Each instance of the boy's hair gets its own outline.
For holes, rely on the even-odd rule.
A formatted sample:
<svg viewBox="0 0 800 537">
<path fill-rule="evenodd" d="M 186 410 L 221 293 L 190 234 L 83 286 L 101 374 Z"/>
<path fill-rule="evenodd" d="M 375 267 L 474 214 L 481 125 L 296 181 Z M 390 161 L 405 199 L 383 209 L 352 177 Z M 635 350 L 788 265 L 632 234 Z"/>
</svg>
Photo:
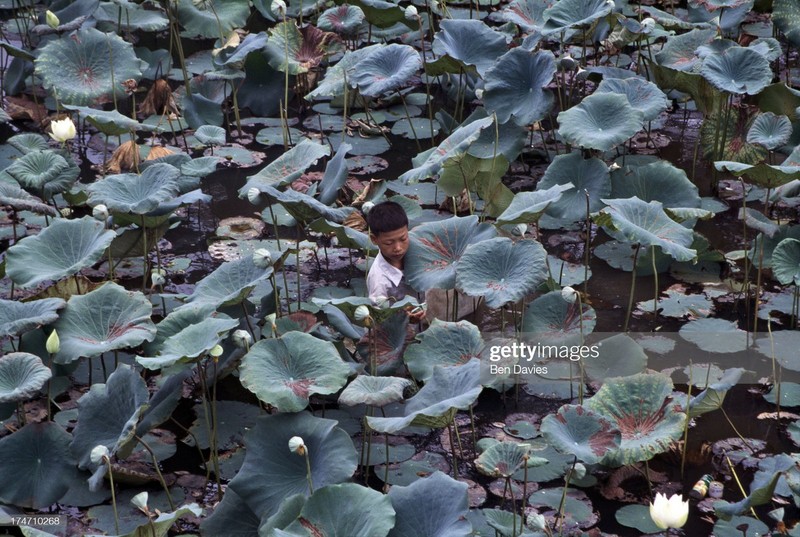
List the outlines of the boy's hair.
<svg viewBox="0 0 800 537">
<path fill-rule="evenodd" d="M 408 218 L 405 211 L 401 205 L 395 202 L 390 201 L 386 201 L 377 204 L 368 212 L 366 220 L 372 234 L 377 236 L 381 233 L 390 232 L 408 226 Z"/>
</svg>

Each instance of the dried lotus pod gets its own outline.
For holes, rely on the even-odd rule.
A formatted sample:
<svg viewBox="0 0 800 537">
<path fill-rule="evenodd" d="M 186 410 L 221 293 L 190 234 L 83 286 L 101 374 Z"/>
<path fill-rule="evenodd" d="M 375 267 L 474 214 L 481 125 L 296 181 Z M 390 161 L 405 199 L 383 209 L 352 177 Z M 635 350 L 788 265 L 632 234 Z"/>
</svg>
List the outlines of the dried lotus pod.
<svg viewBox="0 0 800 537">
<path fill-rule="evenodd" d="M 174 153 L 173 151 L 163 146 L 152 146 L 145 160 L 149 161 L 161 158 L 170 155 Z"/>
<path fill-rule="evenodd" d="M 160 79 L 155 81 L 147 93 L 139 108 L 139 113 L 146 116 L 169 114 L 179 115 L 179 110 L 171 89 L 167 81 L 163 79 Z"/>
<path fill-rule="evenodd" d="M 348 215 L 345 219 L 343 223 L 345 226 L 349 227 L 358 231 L 366 231 L 368 227 L 366 221 L 360 212 L 354 211 Z"/>
<path fill-rule="evenodd" d="M 132 140 L 123 143 L 115 150 L 107 164 L 106 169 L 108 173 L 116 174 L 125 171 L 136 170 L 141 159 L 139 146 Z"/>
</svg>

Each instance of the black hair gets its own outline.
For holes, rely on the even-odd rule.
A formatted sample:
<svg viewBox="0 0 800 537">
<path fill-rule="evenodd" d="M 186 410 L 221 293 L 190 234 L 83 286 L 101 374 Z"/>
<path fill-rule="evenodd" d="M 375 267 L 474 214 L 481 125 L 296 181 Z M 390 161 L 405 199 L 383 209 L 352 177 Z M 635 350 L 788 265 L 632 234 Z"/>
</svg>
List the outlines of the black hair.
<svg viewBox="0 0 800 537">
<path fill-rule="evenodd" d="M 390 201 L 387 201 L 376 204 L 369 212 L 366 219 L 371 233 L 377 236 L 381 233 L 391 232 L 404 227 L 408 227 L 408 218 L 405 211 L 401 205 L 395 202 Z"/>
</svg>

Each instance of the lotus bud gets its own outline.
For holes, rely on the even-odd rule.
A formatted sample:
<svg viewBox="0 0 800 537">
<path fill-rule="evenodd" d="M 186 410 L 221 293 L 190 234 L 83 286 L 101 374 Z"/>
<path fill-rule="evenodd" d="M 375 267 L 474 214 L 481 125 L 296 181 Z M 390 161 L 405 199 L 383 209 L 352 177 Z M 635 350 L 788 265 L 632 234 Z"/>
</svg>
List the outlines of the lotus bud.
<svg viewBox="0 0 800 537">
<path fill-rule="evenodd" d="M 657 493 L 653 503 L 650 504 L 649 509 L 651 518 L 656 525 L 661 529 L 676 528 L 680 528 L 685 524 L 688 517 L 689 505 L 689 500 L 683 501 L 682 495 L 675 494 L 668 498 L 665 494 Z"/>
<path fill-rule="evenodd" d="M 159 269 L 154 269 L 156 270 L 151 271 L 151 281 L 152 287 L 160 287 L 166 284 L 166 278 L 163 270 Z"/>
<path fill-rule="evenodd" d="M 621 166 L 616 162 L 615 162 L 608 166 L 609 173 L 617 170 L 621 168 Z"/>
<path fill-rule="evenodd" d="M 51 131 L 50 135 L 53 140 L 63 143 L 76 137 L 77 135 L 76 128 L 72 120 L 68 117 L 61 120 L 53 120 L 51 123 Z"/>
<path fill-rule="evenodd" d="M 213 347 L 209 350 L 209 355 L 216 359 L 220 357 L 223 353 L 223 348 L 218 344 Z"/>
<path fill-rule="evenodd" d="M 409 5 L 409 6 L 405 8 L 405 10 L 404 15 L 406 20 L 415 21 L 417 20 L 418 16 L 418 12 L 417 8 L 413 5 Z"/>
<path fill-rule="evenodd" d="M 482 99 L 484 94 L 484 90 L 480 88 L 479 88 L 475 90 L 475 95 L 477 99 Z"/>
<path fill-rule="evenodd" d="M 60 340 L 56 330 L 54 329 L 46 341 L 46 349 L 49 354 L 57 354 L 60 349 Z"/>
<path fill-rule="evenodd" d="M 562 298 L 569 303 L 573 303 L 577 300 L 578 294 L 576 290 L 570 286 L 565 286 L 561 291 Z"/>
<path fill-rule="evenodd" d="M 253 339 L 249 331 L 242 329 L 238 329 L 233 332 L 232 337 L 234 343 L 237 347 L 245 349 L 249 349 L 250 345 L 253 343 Z"/>
<path fill-rule="evenodd" d="M 271 254 L 269 250 L 265 248 L 256 249 L 253 255 L 253 261 L 256 266 L 260 268 L 267 268 L 271 266 L 273 262 Z"/>
<path fill-rule="evenodd" d="M 257 188 L 252 186 L 247 192 L 247 196 L 248 200 L 251 204 L 256 205 L 261 202 L 261 191 Z"/>
<path fill-rule="evenodd" d="M 298 436 L 293 436 L 288 443 L 289 450 L 293 453 L 300 455 L 305 455 L 306 451 L 306 447 L 302 438 Z"/>
<path fill-rule="evenodd" d="M 527 516 L 526 522 L 528 527 L 535 530 L 540 531 L 545 531 L 547 526 L 545 517 L 541 514 L 537 513 L 533 513 Z"/>
<path fill-rule="evenodd" d="M 528 228 L 527 224 L 521 223 L 515 226 L 512 230 L 512 234 L 516 236 L 524 236 L 526 233 Z"/>
<path fill-rule="evenodd" d="M 109 216 L 109 212 L 107 206 L 103 204 L 99 204 L 93 207 L 92 214 L 93 218 L 97 220 L 105 223 Z"/>
<path fill-rule="evenodd" d="M 131 499 L 131 503 L 140 510 L 146 514 L 149 512 L 148 503 L 149 496 L 147 492 L 142 492 L 137 494 Z"/>
<path fill-rule="evenodd" d="M 573 71 L 580 65 L 577 61 L 568 54 L 560 58 L 559 64 L 562 70 L 567 71 Z"/>
<path fill-rule="evenodd" d="M 72 209 L 68 207 L 63 207 L 65 208 L 61 208 L 59 212 L 60 212 L 61 216 L 65 218 L 69 218 L 73 213 Z"/>
<path fill-rule="evenodd" d="M 272 333 L 275 334 L 277 333 L 277 327 L 276 323 L 277 315 L 276 313 L 272 313 L 266 316 L 265 317 L 265 322 L 269 323 Z"/>
<path fill-rule="evenodd" d="M 281 16 L 285 15 L 287 7 L 284 0 L 273 0 L 271 4 L 270 8 L 273 13 Z"/>
<path fill-rule="evenodd" d="M 354 319 L 359 322 L 361 322 L 368 325 L 370 318 L 370 313 L 369 308 L 365 305 L 359 305 L 355 310 L 354 315 Z"/>
<path fill-rule="evenodd" d="M 375 304 L 377 307 L 382 308 L 387 307 L 391 305 L 389 298 L 386 296 L 377 296 L 374 300 Z"/>
<path fill-rule="evenodd" d="M 642 33 L 648 33 L 655 28 L 656 22 L 652 17 L 647 17 L 640 22 L 642 29 Z"/>
<path fill-rule="evenodd" d="M 97 445 L 91 450 L 90 455 L 90 459 L 93 464 L 98 465 L 102 463 L 106 460 L 110 458 L 110 452 L 108 448 L 104 445 Z"/>
<path fill-rule="evenodd" d="M 579 462 L 574 465 L 572 472 L 572 475 L 577 479 L 582 479 L 586 474 L 587 468 L 581 463 Z"/>
<path fill-rule="evenodd" d="M 46 23 L 53 29 L 57 29 L 60 25 L 60 21 L 56 14 L 49 10 L 47 10 L 45 14 Z"/>
<path fill-rule="evenodd" d="M 375 205 L 372 201 L 368 201 L 363 204 L 361 209 L 363 214 L 367 215 Z"/>
</svg>

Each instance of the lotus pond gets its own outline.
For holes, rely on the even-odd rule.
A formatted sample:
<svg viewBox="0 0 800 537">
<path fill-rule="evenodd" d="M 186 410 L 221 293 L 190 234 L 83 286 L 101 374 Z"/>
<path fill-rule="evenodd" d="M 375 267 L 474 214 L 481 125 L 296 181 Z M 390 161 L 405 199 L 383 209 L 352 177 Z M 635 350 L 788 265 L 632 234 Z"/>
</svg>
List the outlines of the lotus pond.
<svg viewBox="0 0 800 537">
<path fill-rule="evenodd" d="M 19 535 L 440 537 L 669 534 L 731 536 L 800 535 L 800 385 L 799 381 L 800 187 L 800 4 L 795 0 L 502 0 L 403 1 L 241 0 L 0 0 L 0 407 L 0 533 Z M 402 204 L 412 228 L 404 275 L 428 299 L 429 323 L 410 327 L 405 310 L 419 306 L 419 296 L 376 306 L 365 297 L 365 273 L 376 254 L 363 214 L 385 198 Z"/>
</svg>

